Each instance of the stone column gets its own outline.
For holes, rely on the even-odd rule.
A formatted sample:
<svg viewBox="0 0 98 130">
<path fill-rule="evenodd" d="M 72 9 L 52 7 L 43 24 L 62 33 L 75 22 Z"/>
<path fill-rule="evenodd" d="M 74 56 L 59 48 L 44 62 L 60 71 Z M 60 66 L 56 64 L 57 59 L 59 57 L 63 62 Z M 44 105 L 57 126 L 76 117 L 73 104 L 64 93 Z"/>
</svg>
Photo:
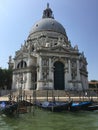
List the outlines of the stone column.
<svg viewBox="0 0 98 130">
<path fill-rule="evenodd" d="M 72 89 L 73 86 L 72 83 L 69 83 L 70 80 L 72 80 L 71 75 L 71 63 L 69 58 L 68 61 L 68 67 L 67 65 L 68 69 L 68 70 L 65 74 L 65 78 L 66 78 L 65 82 L 65 86 L 66 88 L 64 89 Z"/>
<path fill-rule="evenodd" d="M 13 74 L 12 87 L 13 91 L 15 89 L 17 89 L 16 82 L 16 76 L 17 75 Z"/>
<path fill-rule="evenodd" d="M 25 89 L 29 89 L 32 88 L 32 83 L 31 79 L 32 81 L 31 76 L 31 72 L 28 72 L 27 75 L 27 82 L 25 88 Z"/>
<path fill-rule="evenodd" d="M 79 64 L 79 60 L 77 60 L 77 81 L 81 81 L 80 75 Z M 82 82 L 78 83 L 77 84 L 78 90 L 82 90 L 83 88 L 82 84 L 83 86 Z"/>
<path fill-rule="evenodd" d="M 51 58 L 49 58 L 49 88 L 52 89 L 53 89 L 53 80 L 54 78 L 52 68 Z"/>
<path fill-rule="evenodd" d="M 70 59 L 68 59 L 68 60 L 65 64 L 65 76 L 64 74 L 65 78 L 65 90 L 69 89 L 70 85 L 69 80 L 71 80 L 71 70 Z"/>
<path fill-rule="evenodd" d="M 38 68 L 37 71 L 37 90 L 42 90 L 43 85 L 42 80 L 42 57 L 40 55 L 37 59 Z"/>
<path fill-rule="evenodd" d="M 38 66 L 39 68 L 37 70 L 37 79 L 38 81 L 42 79 L 42 58 L 40 56 L 38 59 L 38 64 L 39 62 Z"/>
<path fill-rule="evenodd" d="M 77 60 L 77 80 L 80 80 L 80 76 L 79 65 L 79 60 Z"/>
<path fill-rule="evenodd" d="M 51 63 L 51 58 L 49 58 L 49 79 L 53 79 L 52 75 L 51 66 L 52 68 Z"/>
<path fill-rule="evenodd" d="M 71 67 L 70 58 L 68 61 L 68 70 L 69 76 L 68 74 L 68 79 L 71 80 Z"/>
<path fill-rule="evenodd" d="M 67 90 L 68 84 L 68 62 L 65 63 L 64 74 L 64 78 L 65 90 Z"/>
</svg>

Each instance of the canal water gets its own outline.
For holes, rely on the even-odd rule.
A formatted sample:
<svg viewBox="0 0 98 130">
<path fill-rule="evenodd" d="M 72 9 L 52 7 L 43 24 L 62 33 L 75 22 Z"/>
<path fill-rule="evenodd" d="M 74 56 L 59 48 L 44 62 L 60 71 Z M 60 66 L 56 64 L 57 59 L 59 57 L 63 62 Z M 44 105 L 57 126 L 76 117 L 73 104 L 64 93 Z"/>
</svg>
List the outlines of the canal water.
<svg viewBox="0 0 98 130">
<path fill-rule="evenodd" d="M 40 110 L 41 109 L 36 109 L 34 115 L 33 112 L 19 115 L 19 117 L 8 117 L 4 115 L 0 115 L 0 130 L 98 130 L 98 111 L 94 112 L 62 112 L 58 113 Z"/>
</svg>

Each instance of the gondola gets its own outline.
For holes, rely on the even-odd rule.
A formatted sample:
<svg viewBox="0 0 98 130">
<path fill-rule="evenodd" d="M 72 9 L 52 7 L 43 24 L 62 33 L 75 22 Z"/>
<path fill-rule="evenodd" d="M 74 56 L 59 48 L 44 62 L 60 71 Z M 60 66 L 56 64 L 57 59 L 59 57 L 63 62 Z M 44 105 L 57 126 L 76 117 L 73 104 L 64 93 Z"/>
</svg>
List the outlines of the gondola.
<svg viewBox="0 0 98 130">
<path fill-rule="evenodd" d="M 62 102 L 54 101 L 56 102 L 49 101 L 46 101 L 42 102 L 36 102 L 36 106 L 40 107 L 41 108 L 55 112 L 58 112 L 68 110 L 69 104 L 69 102 Z"/>
<path fill-rule="evenodd" d="M 16 103 L 11 103 L 9 102 L 8 104 L 8 101 L 6 105 L 6 102 L 3 101 L 0 105 L 0 113 L 7 115 L 13 115 L 16 111 L 18 107 L 18 104 Z"/>
<path fill-rule="evenodd" d="M 86 111 L 94 111 L 98 110 L 98 105 L 94 104 L 93 104 L 89 106 L 84 109 Z"/>
<path fill-rule="evenodd" d="M 3 114 L 8 115 L 6 116 L 11 116 L 17 114 L 22 114 L 27 113 L 27 106 L 31 106 L 32 104 L 28 102 L 24 101 L 16 102 L 11 103 L 13 102 L 3 101 L 0 103 L 0 113 Z"/>
<path fill-rule="evenodd" d="M 68 110 L 73 111 L 86 110 L 91 104 L 92 106 L 92 101 L 85 101 L 81 102 L 71 102 L 70 105 L 70 109 Z"/>
</svg>

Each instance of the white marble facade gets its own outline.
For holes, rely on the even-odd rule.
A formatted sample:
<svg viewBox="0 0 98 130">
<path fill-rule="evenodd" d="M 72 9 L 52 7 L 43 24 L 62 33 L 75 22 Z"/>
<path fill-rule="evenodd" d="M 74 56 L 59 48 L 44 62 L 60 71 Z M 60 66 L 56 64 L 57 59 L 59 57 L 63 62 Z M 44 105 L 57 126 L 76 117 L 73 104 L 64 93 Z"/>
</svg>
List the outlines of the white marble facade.
<svg viewBox="0 0 98 130">
<path fill-rule="evenodd" d="M 73 47 L 67 37 L 66 32 L 64 28 L 60 23 L 55 20 L 53 16 L 52 11 L 47 4 L 47 8 L 43 11 L 43 15 L 41 20 L 36 23 L 32 28 L 27 39 L 21 47 L 20 50 L 16 51 L 15 56 L 12 60 L 11 56 L 9 59 L 9 67 L 13 69 L 13 80 L 12 89 L 18 89 L 22 86 L 25 89 L 30 89 L 45 90 L 49 89 L 66 90 L 77 90 L 88 89 L 88 81 L 87 62 L 84 53 L 80 53 L 77 45 Z"/>
</svg>

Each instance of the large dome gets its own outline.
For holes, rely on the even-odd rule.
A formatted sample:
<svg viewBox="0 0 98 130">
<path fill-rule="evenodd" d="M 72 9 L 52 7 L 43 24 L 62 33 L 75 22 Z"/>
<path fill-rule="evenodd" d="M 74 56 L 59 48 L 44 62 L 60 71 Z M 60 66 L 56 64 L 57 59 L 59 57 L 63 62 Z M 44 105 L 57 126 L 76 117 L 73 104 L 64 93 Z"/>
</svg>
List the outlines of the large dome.
<svg viewBox="0 0 98 130">
<path fill-rule="evenodd" d="M 43 15 L 41 20 L 38 21 L 32 28 L 30 32 L 30 34 L 41 31 L 50 31 L 60 33 L 64 35 L 66 35 L 65 29 L 64 28 L 60 23 L 55 20 L 53 14 L 52 15 L 52 11 L 49 7 L 49 4 L 47 4 L 47 8 L 43 11 Z"/>
<path fill-rule="evenodd" d="M 64 27 L 58 22 L 54 19 L 52 18 L 44 18 L 42 19 L 35 24 L 32 28 L 30 32 L 30 34 L 40 31 L 51 31 L 61 33 L 65 35 L 66 35 L 66 33 Z"/>
</svg>

